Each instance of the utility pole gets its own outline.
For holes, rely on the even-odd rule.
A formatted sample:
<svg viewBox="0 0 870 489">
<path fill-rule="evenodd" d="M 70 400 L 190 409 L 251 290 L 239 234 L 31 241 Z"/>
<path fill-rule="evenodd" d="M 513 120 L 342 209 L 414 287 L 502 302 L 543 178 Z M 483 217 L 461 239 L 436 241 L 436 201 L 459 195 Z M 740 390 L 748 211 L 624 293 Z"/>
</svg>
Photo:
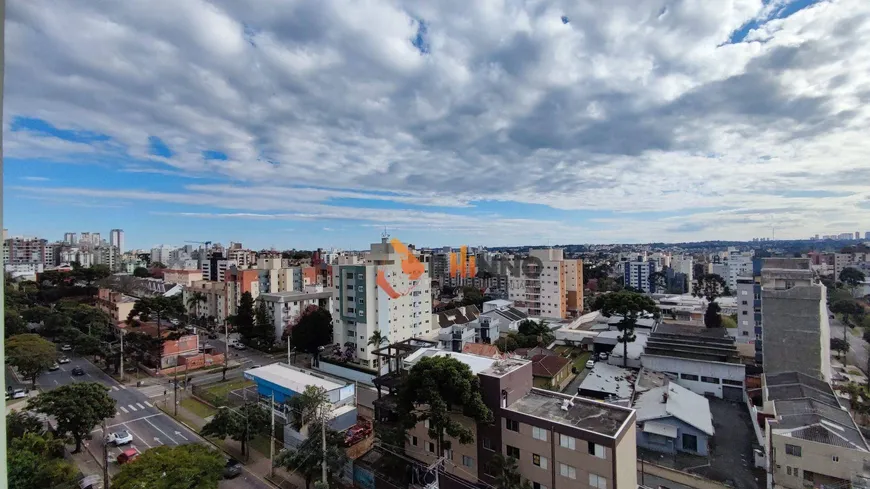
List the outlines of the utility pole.
<svg viewBox="0 0 870 489">
<path fill-rule="evenodd" d="M 105 419 L 103 419 L 102 424 L 103 446 L 103 486 L 105 489 L 109 489 L 110 480 L 109 479 L 108 463 L 109 457 L 108 458 L 107 434 L 107 429 Z"/>
<path fill-rule="evenodd" d="M 328 487 L 327 484 L 327 458 L 326 435 L 326 403 L 324 402 L 321 409 L 322 417 L 321 415 L 322 455 L 322 480 L 324 487 Z"/>
<path fill-rule="evenodd" d="M 288 365 L 292 365 L 291 360 L 291 339 L 289 333 L 287 336 L 287 361 Z"/>
<path fill-rule="evenodd" d="M 177 358 L 176 359 L 176 365 L 174 371 L 174 379 L 173 383 L 174 387 L 174 414 L 177 418 L 178 408 L 178 399 L 177 395 L 178 387 L 177 381 L 178 377 L 178 373 Z"/>
<path fill-rule="evenodd" d="M 275 406 L 274 393 L 273 389 L 271 397 L 270 414 L 271 424 L 270 447 L 270 475 L 274 477 L 274 455 L 275 433 L 275 417 L 274 412 Z"/>
<path fill-rule="evenodd" d="M 226 373 L 228 369 L 229 347 L 228 326 L 228 322 L 224 318 L 225 336 L 225 355 L 224 366 L 222 374 L 222 380 L 225 381 L 226 379 Z"/>
<path fill-rule="evenodd" d="M 121 331 L 120 348 L 120 379 L 123 384 L 124 381 L 124 333 L 125 332 Z"/>
</svg>

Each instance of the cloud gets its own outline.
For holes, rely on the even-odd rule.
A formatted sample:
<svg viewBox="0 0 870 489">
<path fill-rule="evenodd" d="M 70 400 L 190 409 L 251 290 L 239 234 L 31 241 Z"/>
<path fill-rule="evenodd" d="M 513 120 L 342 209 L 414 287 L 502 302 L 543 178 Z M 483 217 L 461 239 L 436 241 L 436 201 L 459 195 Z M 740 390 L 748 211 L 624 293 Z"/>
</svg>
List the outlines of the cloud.
<svg viewBox="0 0 870 489">
<path fill-rule="evenodd" d="M 21 178 L 24 179 L 22 180 L 37 182 L 42 182 L 49 181 L 50 179 L 46 177 L 36 176 L 26 176 Z"/>
<path fill-rule="evenodd" d="M 534 7 L 511 0 L 494 9 L 481 2 L 373 2 L 357 5 L 334 1 L 288 3 L 283 0 L 108 2 L 72 6 L 34 0 L 11 4 L 7 10 L 6 156 L 85 164 L 127 172 L 210 178 L 219 183 L 188 186 L 183 194 L 132 190 L 131 200 L 150 195 L 183 205 L 206 205 L 229 211 L 320 216 L 361 215 L 352 208 L 376 201 L 408 209 L 437 208 L 436 215 L 457 216 L 487 202 L 537 204 L 560 210 L 680 212 L 683 223 L 636 221 L 629 215 L 618 218 L 624 225 L 595 231 L 604 240 L 629 234 L 659 238 L 712 236 L 729 230 L 748 238 L 767 225 L 740 214 L 728 228 L 698 220 L 716 217 L 697 209 L 778 209 L 764 217 L 803 236 L 820 232 L 835 207 L 846 221 L 864 221 L 854 194 L 865 189 L 870 173 L 866 133 L 870 111 L 870 4 L 860 0 L 805 2 L 744 0 L 696 5 L 650 0 L 617 0 L 597 7 L 565 0 Z M 82 189 L 109 198 L 124 198 L 114 190 Z"/>
</svg>

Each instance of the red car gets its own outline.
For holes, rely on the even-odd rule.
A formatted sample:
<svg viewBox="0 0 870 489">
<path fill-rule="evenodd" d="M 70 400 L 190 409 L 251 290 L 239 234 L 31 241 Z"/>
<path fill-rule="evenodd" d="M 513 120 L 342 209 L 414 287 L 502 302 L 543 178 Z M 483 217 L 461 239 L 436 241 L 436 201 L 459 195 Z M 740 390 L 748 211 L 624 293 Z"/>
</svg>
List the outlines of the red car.
<svg viewBox="0 0 870 489">
<path fill-rule="evenodd" d="M 121 465 L 131 462 L 136 459 L 140 455 L 137 449 L 131 448 L 124 451 L 118 455 L 117 460 L 118 464 Z"/>
</svg>

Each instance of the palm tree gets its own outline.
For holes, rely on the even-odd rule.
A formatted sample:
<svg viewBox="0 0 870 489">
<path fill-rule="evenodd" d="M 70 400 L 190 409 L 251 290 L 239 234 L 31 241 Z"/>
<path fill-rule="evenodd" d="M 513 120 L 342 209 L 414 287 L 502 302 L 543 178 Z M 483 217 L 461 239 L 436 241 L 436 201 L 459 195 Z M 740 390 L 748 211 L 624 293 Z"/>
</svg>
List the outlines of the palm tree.
<svg viewBox="0 0 870 489">
<path fill-rule="evenodd" d="M 382 335 L 380 331 L 376 330 L 369 338 L 367 344 L 372 346 L 375 348 L 379 348 L 381 344 L 388 341 L 387 337 Z"/>
<path fill-rule="evenodd" d="M 494 487 L 498 489 L 530 489 L 532 484 L 521 476 L 516 459 L 512 457 L 506 457 L 499 453 L 494 455 L 489 464 L 489 473 L 494 474 Z"/>
<path fill-rule="evenodd" d="M 203 292 L 195 291 L 188 297 L 187 304 L 188 309 L 193 311 L 193 316 L 195 317 L 199 316 L 198 311 L 198 306 L 201 302 L 203 304 L 207 303 L 207 296 Z"/>
</svg>

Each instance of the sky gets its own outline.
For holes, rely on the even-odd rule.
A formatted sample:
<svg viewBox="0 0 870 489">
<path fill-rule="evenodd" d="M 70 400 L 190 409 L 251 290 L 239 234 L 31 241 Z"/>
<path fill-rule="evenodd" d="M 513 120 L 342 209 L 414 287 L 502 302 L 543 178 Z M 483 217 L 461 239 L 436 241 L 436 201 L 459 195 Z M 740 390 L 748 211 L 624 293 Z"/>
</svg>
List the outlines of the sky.
<svg viewBox="0 0 870 489">
<path fill-rule="evenodd" d="M 365 248 L 385 232 L 417 246 L 668 242 L 765 237 L 789 238 L 870 230 L 870 138 L 866 138 L 870 106 L 870 3 L 865 0 L 613 0 L 606 2 L 567 0 L 388 1 L 370 0 L 184 0 L 61 2 L 31 0 L 7 5 L 4 113 L 4 226 L 13 235 L 38 235 L 55 241 L 66 232 L 124 230 L 128 247 L 146 248 L 189 241 L 240 242 L 253 249 Z"/>
</svg>

